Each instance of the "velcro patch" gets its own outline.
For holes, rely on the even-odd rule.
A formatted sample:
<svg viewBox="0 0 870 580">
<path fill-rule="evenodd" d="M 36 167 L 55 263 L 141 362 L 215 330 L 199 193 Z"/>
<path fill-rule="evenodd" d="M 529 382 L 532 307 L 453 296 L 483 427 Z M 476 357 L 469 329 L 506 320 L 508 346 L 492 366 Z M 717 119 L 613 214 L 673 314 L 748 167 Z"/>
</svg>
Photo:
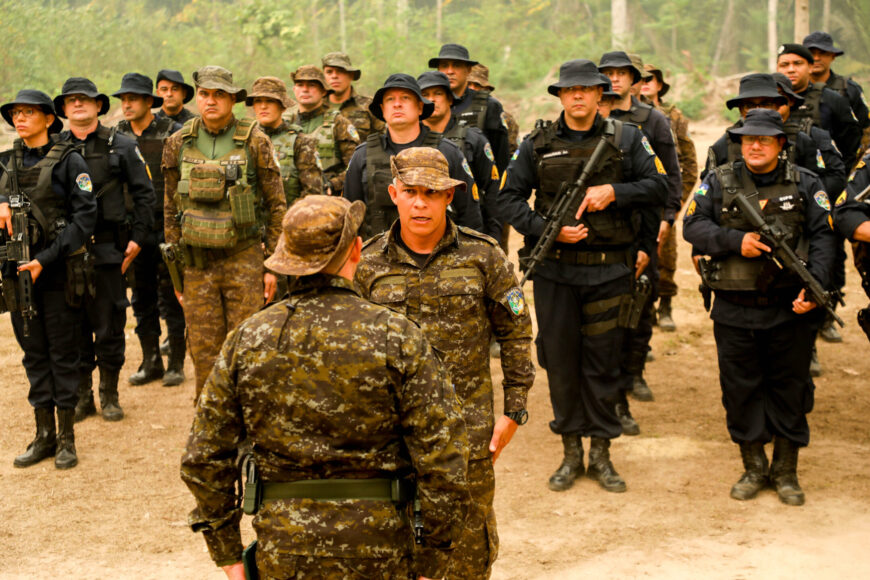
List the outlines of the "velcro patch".
<svg viewBox="0 0 870 580">
<path fill-rule="evenodd" d="M 83 191 L 92 192 L 93 190 L 92 182 L 90 176 L 86 173 L 82 173 L 77 176 L 75 181 L 78 187 Z"/>
<path fill-rule="evenodd" d="M 814 199 L 818 205 L 827 211 L 830 211 L 831 208 L 829 200 L 826 193 L 823 191 L 819 191 L 814 194 Z"/>
<path fill-rule="evenodd" d="M 517 287 L 510 290 L 507 295 L 508 306 L 514 315 L 518 316 L 522 315 L 525 309 L 525 302 L 523 293 L 521 289 Z"/>
</svg>

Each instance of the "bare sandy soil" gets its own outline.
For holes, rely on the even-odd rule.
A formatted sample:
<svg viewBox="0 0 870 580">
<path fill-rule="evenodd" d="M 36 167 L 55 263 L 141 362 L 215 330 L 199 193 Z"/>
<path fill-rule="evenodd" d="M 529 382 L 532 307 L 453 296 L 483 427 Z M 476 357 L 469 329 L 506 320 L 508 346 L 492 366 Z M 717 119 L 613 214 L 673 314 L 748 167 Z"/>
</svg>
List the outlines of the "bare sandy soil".
<svg viewBox="0 0 870 580">
<path fill-rule="evenodd" d="M 810 416 L 812 443 L 800 456 L 799 475 L 808 499 L 804 507 L 782 505 L 772 490 L 745 504 L 730 499 L 727 493 L 742 471 L 737 447 L 728 439 L 721 403 L 712 326 L 702 307 L 686 244 L 681 241 L 678 280 L 681 290 L 675 301 L 676 333 L 656 333 L 652 341 L 656 360 L 648 365 L 647 378 L 656 396 L 655 402 L 631 404 L 642 431 L 641 436 L 619 438 L 611 449 L 615 465 L 628 483 L 627 494 L 608 494 L 586 478 L 564 493 L 549 492 L 545 482 L 561 460 L 561 442 L 546 426 L 552 416 L 545 373 L 540 370 L 529 403 L 530 419 L 498 462 L 496 506 L 502 548 L 492 576 L 497 579 L 615 577 L 646 578 L 870 578 L 870 517 L 870 431 L 865 420 L 870 414 L 868 342 L 855 323 L 855 311 L 867 304 L 854 270 L 850 268 L 843 344 L 819 344 L 824 373 L 816 382 L 816 408 Z M 12 460 L 33 437 L 33 414 L 26 400 L 27 383 L 7 315 L 0 318 L 0 362 L 5 374 L 0 393 L 4 419 L 0 444 L 0 578 L 222 578 L 222 573 L 211 563 L 201 538 L 188 530 L 185 518 L 193 503 L 177 472 L 192 416 L 193 380 L 177 388 L 127 386 L 126 378 L 141 361 L 130 315 L 128 325 L 128 362 L 122 374 L 121 402 L 127 417 L 118 424 L 91 418 L 76 427 L 80 466 L 65 472 L 56 470 L 50 460 L 25 470 L 12 468 Z M 701 157 L 724 127 L 714 122 L 694 124 L 693 130 Z M 248 521 L 244 522 L 246 538 L 251 537 Z M 493 372 L 500 379 L 497 360 Z"/>
</svg>

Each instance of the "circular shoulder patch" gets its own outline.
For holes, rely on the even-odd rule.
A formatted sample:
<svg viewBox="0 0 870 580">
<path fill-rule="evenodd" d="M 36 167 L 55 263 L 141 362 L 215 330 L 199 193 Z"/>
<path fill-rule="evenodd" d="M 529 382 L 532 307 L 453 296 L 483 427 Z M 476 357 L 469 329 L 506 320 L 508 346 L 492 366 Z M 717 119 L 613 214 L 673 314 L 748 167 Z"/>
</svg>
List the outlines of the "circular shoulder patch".
<svg viewBox="0 0 870 580">
<path fill-rule="evenodd" d="M 490 161 L 494 163 L 494 155 L 491 146 L 489 142 L 487 142 L 484 148 L 484 152 L 486 156 Z"/>
<path fill-rule="evenodd" d="M 467 173 L 467 175 L 473 179 L 474 179 L 474 177 L 470 167 L 467 160 L 463 155 L 462 166 L 463 170 Z"/>
<path fill-rule="evenodd" d="M 90 176 L 86 173 L 80 173 L 76 178 L 76 183 L 79 188 L 84 191 L 90 192 L 94 191 L 93 190 L 92 184 Z"/>
<path fill-rule="evenodd" d="M 525 307 L 525 302 L 523 293 L 520 288 L 517 287 L 510 290 L 507 295 L 508 306 L 513 313 L 518 316 L 524 313 Z"/>
<path fill-rule="evenodd" d="M 826 193 L 823 191 L 819 191 L 814 194 L 814 199 L 818 205 L 827 211 L 830 211 L 831 208 L 829 200 Z"/>
<path fill-rule="evenodd" d="M 142 155 L 140 150 L 137 145 L 134 149 L 137 156 L 144 165 L 145 161 L 143 155 Z"/>
<path fill-rule="evenodd" d="M 357 129 L 353 123 L 348 123 L 348 134 L 355 140 L 359 141 L 359 134 L 357 130 Z"/>
</svg>

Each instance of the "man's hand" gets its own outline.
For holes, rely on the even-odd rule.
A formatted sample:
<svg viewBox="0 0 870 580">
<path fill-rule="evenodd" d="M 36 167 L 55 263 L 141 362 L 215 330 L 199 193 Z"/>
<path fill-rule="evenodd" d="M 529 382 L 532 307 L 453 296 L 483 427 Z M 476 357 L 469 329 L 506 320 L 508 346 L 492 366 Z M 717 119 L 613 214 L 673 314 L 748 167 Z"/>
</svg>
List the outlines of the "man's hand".
<svg viewBox="0 0 870 580">
<path fill-rule="evenodd" d="M 660 224 L 660 227 L 657 239 L 657 253 L 660 260 L 662 256 L 662 252 L 664 245 L 665 241 L 672 227 L 672 225 L 668 222 L 663 220 Z"/>
<path fill-rule="evenodd" d="M 0 203 L 0 228 L 5 227 L 10 237 L 13 233 L 12 214 L 9 203 Z"/>
<path fill-rule="evenodd" d="M 560 231 L 556 239 L 559 242 L 572 244 L 580 241 L 588 236 L 588 229 L 584 224 L 579 224 L 576 226 L 563 226 Z"/>
<path fill-rule="evenodd" d="M 25 271 L 29 271 L 31 275 L 32 282 L 36 282 L 43 269 L 43 267 L 38 260 L 33 260 L 25 264 L 19 266 L 17 270 L 20 272 Z"/>
<path fill-rule="evenodd" d="M 124 275 L 132 262 L 141 251 L 141 247 L 135 242 L 131 240 L 128 244 L 124 254 L 125 257 L 122 263 L 121 268 L 121 273 Z"/>
<path fill-rule="evenodd" d="M 243 562 L 240 561 L 234 564 L 222 567 L 222 569 L 226 575 L 229 580 L 245 580 L 245 575 L 244 566 Z"/>
<path fill-rule="evenodd" d="M 264 280 L 264 300 L 266 304 L 270 303 L 273 299 L 277 290 L 277 277 L 273 274 L 269 272 L 265 272 L 263 280 Z"/>
<path fill-rule="evenodd" d="M 771 253 L 771 248 L 759 240 L 762 238 L 757 232 L 749 232 L 744 235 L 741 245 L 741 255 L 748 258 L 754 258 L 759 256 L 764 252 Z"/>
<path fill-rule="evenodd" d="M 649 255 L 645 252 L 638 250 L 637 257 L 635 267 L 635 278 L 639 278 L 640 276 L 648 265 L 650 261 Z"/>
<path fill-rule="evenodd" d="M 184 305 L 183 300 L 183 294 L 177 290 L 174 290 L 175 295 L 179 303 L 182 307 L 182 309 Z"/>
<path fill-rule="evenodd" d="M 596 212 L 604 209 L 615 200 L 615 192 L 613 186 L 609 184 L 592 186 L 586 190 L 586 194 L 577 212 L 575 217 L 579 220 L 585 211 Z"/>
<path fill-rule="evenodd" d="M 501 452 L 510 442 L 518 427 L 517 423 L 503 414 L 497 421 L 494 428 L 493 435 L 488 449 L 493 453 L 492 460 L 494 464 Z"/>
<path fill-rule="evenodd" d="M 797 298 L 793 302 L 793 311 L 798 314 L 804 314 L 812 310 L 817 307 L 817 303 L 807 300 L 805 296 L 806 292 L 807 291 L 803 288 Z"/>
</svg>

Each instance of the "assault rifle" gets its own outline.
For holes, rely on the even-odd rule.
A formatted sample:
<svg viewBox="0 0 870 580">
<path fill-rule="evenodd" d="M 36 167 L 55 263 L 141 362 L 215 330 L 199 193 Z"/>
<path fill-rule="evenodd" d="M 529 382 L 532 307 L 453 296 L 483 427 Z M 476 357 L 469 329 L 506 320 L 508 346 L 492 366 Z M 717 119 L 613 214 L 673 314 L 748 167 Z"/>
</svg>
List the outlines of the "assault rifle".
<svg viewBox="0 0 870 580">
<path fill-rule="evenodd" d="M 521 266 L 524 271 L 524 275 L 520 283 L 520 288 L 529 279 L 540 262 L 545 258 L 555 242 L 563 226 L 577 224 L 575 215 L 586 194 L 587 182 L 591 174 L 596 171 L 607 147 L 609 139 L 615 135 L 615 126 L 613 122 L 605 120 L 603 133 L 591 156 L 585 165 L 579 177 L 574 183 L 561 193 L 546 216 L 548 223 L 544 232 L 535 245 L 528 257 L 519 259 Z"/>
<path fill-rule="evenodd" d="M 16 268 L 31 261 L 30 252 L 31 243 L 29 225 L 29 217 L 31 210 L 31 202 L 19 187 L 17 168 L 17 160 L 21 153 L 21 141 L 16 139 L 13 146 L 13 154 L 9 168 L 0 163 L 0 168 L 9 175 L 10 188 L 9 205 L 12 212 L 12 235 L 7 234 L 7 228 L 0 228 L 0 241 L 4 242 L 0 249 L 0 262 L 5 264 L 12 262 Z M 20 312 L 23 321 L 22 328 L 24 336 L 30 336 L 30 323 L 37 315 L 33 298 L 33 283 L 31 273 L 26 271 L 18 271 L 14 279 L 3 279 L 3 294 L 8 310 Z"/>
<path fill-rule="evenodd" d="M 734 202 L 752 226 L 762 237 L 764 242 L 773 247 L 773 253 L 768 255 L 781 269 L 788 268 L 800 278 L 808 292 L 808 298 L 825 309 L 840 326 L 844 326 L 844 322 L 836 313 L 834 307 L 837 302 L 844 304 L 842 297 L 837 293 L 828 293 L 819 282 L 807 269 L 803 262 L 786 242 L 786 233 L 776 225 L 767 222 L 760 212 L 741 192 L 734 197 Z"/>
</svg>

